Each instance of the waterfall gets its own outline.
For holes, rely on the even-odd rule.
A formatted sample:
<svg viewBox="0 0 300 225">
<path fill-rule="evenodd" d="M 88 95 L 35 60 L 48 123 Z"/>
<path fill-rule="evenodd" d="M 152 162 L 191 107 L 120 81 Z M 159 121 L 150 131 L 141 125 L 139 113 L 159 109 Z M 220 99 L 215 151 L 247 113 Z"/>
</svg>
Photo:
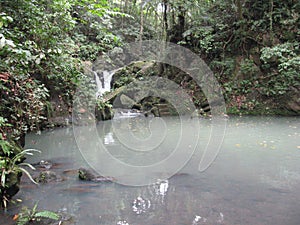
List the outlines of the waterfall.
<svg viewBox="0 0 300 225">
<path fill-rule="evenodd" d="M 102 96 L 105 92 L 109 92 L 111 89 L 111 81 L 113 76 L 115 72 L 116 71 L 103 71 L 102 73 L 101 80 L 100 77 L 99 78 L 98 73 L 94 71 L 95 79 L 97 88 L 96 97 L 98 97 Z"/>
<path fill-rule="evenodd" d="M 103 94 L 101 92 L 100 94 L 100 89 L 102 86 L 102 84 L 98 75 L 97 72 L 94 71 L 95 78 L 96 84 L 97 89 L 96 96 L 97 97 L 101 95 Z"/>
</svg>

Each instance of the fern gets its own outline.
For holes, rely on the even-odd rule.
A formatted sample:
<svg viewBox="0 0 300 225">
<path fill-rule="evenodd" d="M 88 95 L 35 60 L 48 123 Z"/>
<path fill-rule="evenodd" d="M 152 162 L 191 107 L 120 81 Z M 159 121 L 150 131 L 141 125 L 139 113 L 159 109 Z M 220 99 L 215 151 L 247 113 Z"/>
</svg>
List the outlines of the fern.
<svg viewBox="0 0 300 225">
<path fill-rule="evenodd" d="M 42 218 L 56 220 L 56 221 L 59 220 L 60 216 L 56 213 L 51 211 L 43 210 L 45 211 L 37 211 L 37 207 L 38 203 L 36 203 L 32 209 L 28 209 L 27 207 L 23 207 L 20 213 L 17 221 L 17 225 L 25 225 L 31 222 L 32 221 L 40 221 Z"/>
<path fill-rule="evenodd" d="M 35 217 L 38 217 L 50 219 L 57 220 L 59 219 L 59 215 L 56 213 L 49 211 L 40 211 L 42 212 L 37 212 L 35 215 Z"/>
</svg>

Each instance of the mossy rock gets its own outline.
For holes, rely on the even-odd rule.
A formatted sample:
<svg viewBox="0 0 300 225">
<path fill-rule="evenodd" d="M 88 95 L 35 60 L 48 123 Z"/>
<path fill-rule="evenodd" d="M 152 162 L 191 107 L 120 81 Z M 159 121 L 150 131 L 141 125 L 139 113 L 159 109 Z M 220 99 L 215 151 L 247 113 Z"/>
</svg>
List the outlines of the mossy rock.
<svg viewBox="0 0 300 225">
<path fill-rule="evenodd" d="M 59 182 L 63 181 L 63 178 L 55 173 L 56 172 L 50 171 L 42 171 L 36 179 L 35 177 L 35 181 L 38 183 L 45 183 L 43 184 L 47 183 L 54 182 Z"/>
<path fill-rule="evenodd" d="M 2 203 L 3 201 L 4 200 L 9 200 L 15 195 L 19 192 L 20 188 L 20 184 L 22 173 L 21 171 L 14 171 L 6 175 L 5 182 L 5 187 L 0 186 L 0 196 Z"/>
<path fill-rule="evenodd" d="M 85 181 L 102 182 L 110 182 L 115 181 L 115 179 L 111 177 L 108 177 L 100 176 L 90 170 L 84 168 L 80 168 L 78 171 L 78 175 L 79 179 Z"/>
</svg>

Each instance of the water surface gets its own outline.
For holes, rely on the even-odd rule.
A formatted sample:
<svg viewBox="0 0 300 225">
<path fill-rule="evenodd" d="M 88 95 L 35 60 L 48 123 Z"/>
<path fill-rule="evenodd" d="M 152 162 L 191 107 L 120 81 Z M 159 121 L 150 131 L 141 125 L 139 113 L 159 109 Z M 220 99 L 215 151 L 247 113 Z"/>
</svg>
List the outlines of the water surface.
<svg viewBox="0 0 300 225">
<path fill-rule="evenodd" d="M 156 183 L 145 186 L 129 186 L 116 183 L 110 183 L 102 184 L 79 181 L 76 172 L 79 167 L 89 167 L 88 160 L 105 164 L 93 146 L 98 146 L 91 140 L 87 146 L 88 150 L 79 149 L 75 141 L 72 128 L 65 128 L 42 132 L 42 134 L 29 134 L 26 138 L 26 147 L 41 149 L 43 153 L 27 160 L 33 163 L 42 160 L 52 161 L 53 165 L 51 170 L 62 176 L 63 181 L 42 185 L 36 187 L 24 179 L 21 191 L 16 197 L 23 199 L 23 204 L 32 205 L 39 200 L 39 208 L 66 212 L 73 215 L 78 224 L 94 225 L 99 224 L 109 225 L 116 224 L 145 225 L 190 225 L 203 224 L 214 225 L 218 224 L 235 225 L 300 225 L 300 119 L 293 117 L 284 118 L 280 117 L 232 117 L 228 120 L 224 139 L 219 155 L 209 168 L 203 172 L 198 171 L 199 162 L 210 137 L 211 123 L 209 119 L 187 118 L 181 121 L 175 118 L 162 118 L 162 123 L 154 123 L 149 127 L 150 121 L 154 118 L 140 118 L 120 119 L 112 125 L 111 121 L 102 122 L 97 125 L 97 135 L 106 151 L 122 162 L 138 166 L 149 165 L 167 158 L 177 146 L 177 140 L 183 137 L 182 144 L 188 148 L 196 143 L 196 148 L 190 161 L 173 176 L 169 178 L 163 169 L 144 176 L 157 177 Z M 113 171 L 120 169 L 112 165 L 108 170 L 117 175 L 121 174 L 126 179 L 133 180 L 142 174 L 134 173 L 126 174 L 126 170 L 122 171 Z M 186 151 L 181 151 L 174 163 L 175 167 Z M 140 148 L 147 150 L 151 145 L 156 150 L 141 152 Z M 186 129 L 181 133 L 182 123 L 191 129 Z M 82 134 L 83 138 L 88 139 L 85 134 L 85 127 Z M 128 136 L 131 130 L 135 139 Z M 186 149 L 187 155 L 192 151 Z M 139 144 L 137 140 L 145 140 Z"/>
</svg>

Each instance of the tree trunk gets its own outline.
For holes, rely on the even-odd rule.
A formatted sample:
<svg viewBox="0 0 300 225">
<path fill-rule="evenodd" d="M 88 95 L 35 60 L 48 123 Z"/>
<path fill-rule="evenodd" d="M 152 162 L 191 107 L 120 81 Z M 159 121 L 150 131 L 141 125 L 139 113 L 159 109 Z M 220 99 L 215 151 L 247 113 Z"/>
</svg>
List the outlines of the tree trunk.
<svg viewBox="0 0 300 225">
<path fill-rule="evenodd" d="M 163 18 L 164 24 L 163 22 L 164 26 L 164 30 L 166 34 L 168 30 L 168 20 L 167 16 L 168 4 L 167 0 L 164 0 L 163 4 L 164 6 Z"/>
<path fill-rule="evenodd" d="M 242 2 L 242 0 L 236 0 L 237 12 L 237 16 L 238 20 L 242 20 L 243 18 Z"/>
<path fill-rule="evenodd" d="M 143 9 L 143 5 L 141 2 L 140 7 L 140 51 L 142 51 L 142 46 L 143 36 L 143 32 L 144 16 Z"/>
</svg>

